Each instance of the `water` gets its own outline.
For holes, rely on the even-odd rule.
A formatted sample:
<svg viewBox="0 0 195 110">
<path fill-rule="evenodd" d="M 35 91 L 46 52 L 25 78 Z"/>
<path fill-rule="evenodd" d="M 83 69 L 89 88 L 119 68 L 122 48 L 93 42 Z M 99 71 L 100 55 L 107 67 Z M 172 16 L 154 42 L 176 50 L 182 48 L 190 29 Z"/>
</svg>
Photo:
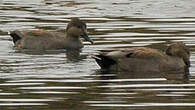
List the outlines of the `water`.
<svg viewBox="0 0 195 110">
<path fill-rule="evenodd" d="M 67 0 L 1 0 L 0 3 L 0 77 L 0 110 L 38 110 L 42 109 L 47 110 L 125 110 L 129 109 L 136 110 L 195 110 L 195 56 L 195 37 L 195 4 L 195 0 L 103 0 Z M 102 74 L 94 60 L 90 57 L 100 51 L 107 51 L 119 48 L 125 48 L 139 46 L 145 46 L 164 50 L 168 44 L 173 41 L 182 41 L 188 45 L 191 51 L 191 64 L 189 76 L 180 73 L 164 74 L 130 74 L 125 72 L 119 73 Z M 92 46 L 88 42 L 84 42 L 85 46 L 76 56 L 72 56 L 72 54 L 66 51 L 49 51 L 42 53 L 38 52 L 18 50 L 13 47 L 12 40 L 6 32 L 17 29 L 45 29 L 49 30 L 64 29 L 71 17 L 78 17 L 87 22 L 89 35 L 96 42 Z"/>
</svg>

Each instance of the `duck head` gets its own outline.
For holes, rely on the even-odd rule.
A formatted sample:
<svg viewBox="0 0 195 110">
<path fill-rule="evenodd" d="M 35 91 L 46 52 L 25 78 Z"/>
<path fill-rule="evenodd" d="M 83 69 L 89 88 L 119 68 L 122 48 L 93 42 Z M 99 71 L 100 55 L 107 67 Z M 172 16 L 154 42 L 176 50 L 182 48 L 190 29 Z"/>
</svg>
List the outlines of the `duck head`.
<svg viewBox="0 0 195 110">
<path fill-rule="evenodd" d="M 178 42 L 174 43 L 170 44 L 170 45 L 166 50 L 166 54 L 172 56 L 176 56 L 182 58 L 185 63 L 187 67 L 190 67 L 190 51 L 188 47 L 182 42 Z"/>
<path fill-rule="evenodd" d="M 91 44 L 95 43 L 88 37 L 87 31 L 87 27 L 86 23 L 82 21 L 78 18 L 72 18 L 70 22 L 68 24 L 66 30 L 68 36 L 70 36 L 75 39 L 79 39 L 79 37 L 82 37 L 87 41 L 91 42 Z"/>
</svg>

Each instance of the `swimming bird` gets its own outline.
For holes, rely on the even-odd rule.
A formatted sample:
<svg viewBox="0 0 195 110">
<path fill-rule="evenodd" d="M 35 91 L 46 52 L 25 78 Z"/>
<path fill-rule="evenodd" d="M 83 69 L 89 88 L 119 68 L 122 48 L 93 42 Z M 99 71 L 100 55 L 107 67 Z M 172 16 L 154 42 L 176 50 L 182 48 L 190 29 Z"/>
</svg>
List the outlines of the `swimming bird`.
<svg viewBox="0 0 195 110">
<path fill-rule="evenodd" d="M 21 31 L 17 30 L 10 32 L 10 35 L 13 39 L 13 41 L 16 47 L 19 48 L 24 49 L 39 50 L 64 49 L 79 49 L 83 47 L 83 44 L 81 40 L 80 41 L 80 37 L 82 37 L 87 41 L 91 42 L 92 45 L 94 43 L 88 36 L 86 23 L 85 23 L 78 18 L 72 18 L 70 22 L 68 24 L 65 33 L 61 32 L 54 31 L 38 30 L 25 30 Z"/>
<path fill-rule="evenodd" d="M 97 55 L 93 56 L 97 63 L 101 68 L 101 69 L 113 71 L 123 71 L 134 72 L 155 73 L 167 72 L 176 71 L 185 71 L 185 67 L 186 68 L 190 67 L 190 51 L 188 47 L 182 42 L 176 42 L 169 45 L 165 52 L 163 52 L 159 50 L 145 47 L 136 47 L 125 49 L 117 50 L 109 52 L 104 52 L 100 53 Z"/>
</svg>

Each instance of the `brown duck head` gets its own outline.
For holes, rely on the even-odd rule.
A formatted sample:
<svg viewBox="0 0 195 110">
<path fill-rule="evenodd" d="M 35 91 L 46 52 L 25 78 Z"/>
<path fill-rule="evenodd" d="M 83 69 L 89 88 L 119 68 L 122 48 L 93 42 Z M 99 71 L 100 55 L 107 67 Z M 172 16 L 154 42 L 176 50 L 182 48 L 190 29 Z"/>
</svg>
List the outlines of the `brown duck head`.
<svg viewBox="0 0 195 110">
<path fill-rule="evenodd" d="M 185 63 L 189 68 L 190 66 L 190 51 L 188 47 L 182 42 L 178 42 L 174 43 L 170 44 L 170 45 L 166 50 L 166 54 L 172 56 L 174 56 L 182 58 Z"/>
<path fill-rule="evenodd" d="M 70 22 L 68 24 L 66 29 L 67 35 L 72 37 L 74 39 L 79 39 L 79 37 L 82 37 L 87 41 L 91 42 L 91 44 L 95 43 L 88 37 L 87 31 L 87 27 L 86 23 L 82 21 L 78 18 L 72 18 Z"/>
</svg>

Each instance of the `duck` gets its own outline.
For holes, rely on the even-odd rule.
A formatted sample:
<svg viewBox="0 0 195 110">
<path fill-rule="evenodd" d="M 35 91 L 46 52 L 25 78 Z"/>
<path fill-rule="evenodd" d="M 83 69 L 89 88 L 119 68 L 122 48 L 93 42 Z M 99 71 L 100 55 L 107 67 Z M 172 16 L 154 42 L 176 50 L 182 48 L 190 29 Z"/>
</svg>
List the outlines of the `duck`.
<svg viewBox="0 0 195 110">
<path fill-rule="evenodd" d="M 84 46 L 80 38 L 81 37 L 88 41 L 92 44 L 94 43 L 92 39 L 89 38 L 87 31 L 87 26 L 85 22 L 80 20 L 79 18 L 71 18 L 71 20 L 68 24 L 66 28 L 65 32 L 52 31 L 42 30 L 43 29 L 35 30 L 16 30 L 9 32 L 9 33 L 13 40 L 13 42 L 16 48 L 21 49 L 40 50 L 47 50 L 66 49 L 80 49 L 84 47 Z"/>
<path fill-rule="evenodd" d="M 92 56 L 95 60 L 102 70 L 115 71 L 122 71 L 140 73 L 140 72 L 149 73 L 161 73 L 175 71 L 173 72 L 181 71 L 179 72 L 185 71 L 187 67 L 188 69 L 190 66 L 190 51 L 188 47 L 182 42 L 175 42 L 170 44 L 164 52 L 160 50 L 147 47 L 136 47 L 128 48 L 124 49 L 114 50 L 110 52 L 100 52 L 99 54 Z"/>
</svg>

